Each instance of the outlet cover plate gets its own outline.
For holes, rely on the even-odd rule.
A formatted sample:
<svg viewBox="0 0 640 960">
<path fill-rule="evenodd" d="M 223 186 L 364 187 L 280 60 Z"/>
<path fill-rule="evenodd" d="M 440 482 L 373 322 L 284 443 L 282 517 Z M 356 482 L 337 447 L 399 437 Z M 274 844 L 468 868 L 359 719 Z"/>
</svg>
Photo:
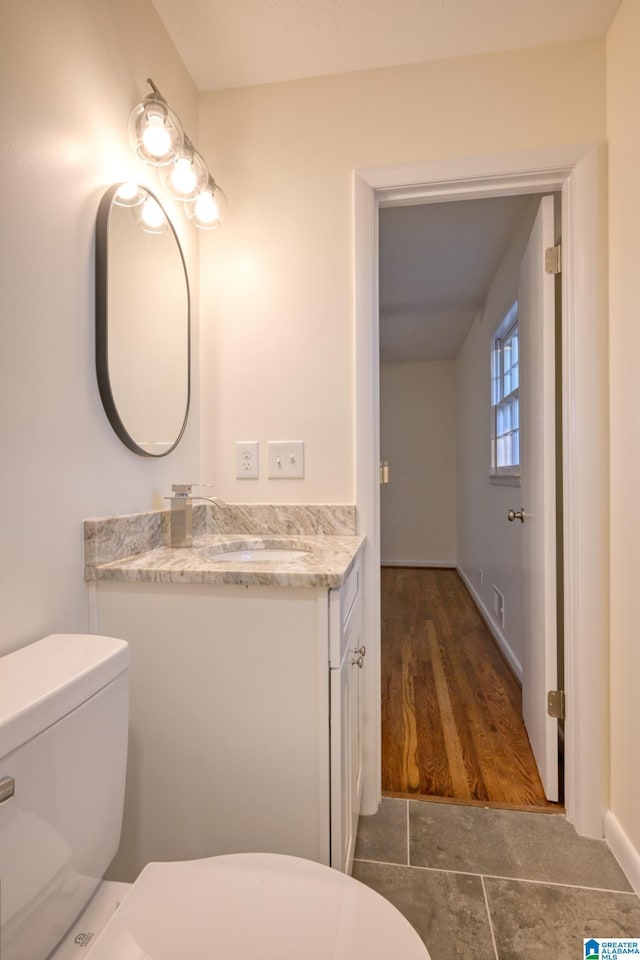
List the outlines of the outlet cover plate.
<svg viewBox="0 0 640 960">
<path fill-rule="evenodd" d="M 259 477 L 259 441 L 238 441 L 236 444 L 236 479 L 254 479 Z"/>
<path fill-rule="evenodd" d="M 269 441 L 267 445 L 268 467 L 268 477 L 272 479 L 304 478 L 304 441 Z"/>
</svg>

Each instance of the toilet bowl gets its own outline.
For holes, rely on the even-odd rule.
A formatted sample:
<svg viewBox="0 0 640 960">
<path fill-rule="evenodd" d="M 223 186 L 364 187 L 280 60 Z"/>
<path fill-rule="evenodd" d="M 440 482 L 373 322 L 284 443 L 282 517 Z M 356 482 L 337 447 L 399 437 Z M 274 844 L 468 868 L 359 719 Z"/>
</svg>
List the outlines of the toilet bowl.
<svg viewBox="0 0 640 960">
<path fill-rule="evenodd" d="M 123 641 L 91 635 L 53 635 L 0 659 L 0 956 L 5 960 L 183 960 L 219 956 L 229 960 L 384 960 L 393 955 L 408 960 L 429 960 L 428 952 L 412 926 L 386 899 L 355 879 L 318 863 L 279 854 L 233 854 L 190 861 L 147 864 L 133 885 L 101 881 L 119 843 L 126 766 L 128 649 Z"/>
</svg>

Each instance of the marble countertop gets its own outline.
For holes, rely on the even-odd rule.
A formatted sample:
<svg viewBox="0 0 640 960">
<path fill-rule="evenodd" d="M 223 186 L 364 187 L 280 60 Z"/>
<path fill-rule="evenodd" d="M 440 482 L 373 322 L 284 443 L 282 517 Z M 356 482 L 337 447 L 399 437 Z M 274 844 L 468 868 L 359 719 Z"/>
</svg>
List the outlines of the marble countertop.
<svg viewBox="0 0 640 960">
<path fill-rule="evenodd" d="M 364 543 L 364 536 L 340 535 L 258 536 L 246 534 L 208 534 L 194 536 L 193 546 L 184 548 L 160 547 L 109 562 L 97 563 L 86 570 L 86 578 L 93 580 L 166 583 L 261 585 L 338 588 L 345 582 Z M 227 550 L 246 550 L 259 545 L 309 551 L 304 557 L 288 561 L 277 560 L 261 561 L 215 561 L 215 547 Z M 207 552 L 209 559 L 202 554 L 203 548 L 207 548 Z"/>
</svg>

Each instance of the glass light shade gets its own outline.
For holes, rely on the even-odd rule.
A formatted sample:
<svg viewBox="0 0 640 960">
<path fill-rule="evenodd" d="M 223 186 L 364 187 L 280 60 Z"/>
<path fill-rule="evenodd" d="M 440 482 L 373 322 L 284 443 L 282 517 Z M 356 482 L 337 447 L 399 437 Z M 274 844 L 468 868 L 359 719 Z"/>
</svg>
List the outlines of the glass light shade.
<svg viewBox="0 0 640 960">
<path fill-rule="evenodd" d="M 147 199 L 135 209 L 136 218 L 139 225 L 146 233 L 159 234 L 163 233 L 167 230 L 168 224 L 165 214 L 160 205 L 152 196 L 147 196 Z"/>
<path fill-rule="evenodd" d="M 183 201 L 195 200 L 200 193 L 206 189 L 209 179 L 209 174 L 205 161 L 190 143 L 185 143 L 184 148 L 172 165 L 163 167 L 161 174 L 164 185 L 168 192 L 176 199 Z"/>
<path fill-rule="evenodd" d="M 189 204 L 187 211 L 189 218 L 194 225 L 202 229 L 214 229 L 221 226 L 225 216 L 227 203 L 225 195 L 218 185 L 210 178 L 207 188 L 198 194 L 194 201 Z"/>
<path fill-rule="evenodd" d="M 139 184 L 128 180 L 120 185 L 113 198 L 113 202 L 119 206 L 130 207 L 134 207 L 142 203 L 147 193 Z"/>
<path fill-rule="evenodd" d="M 129 119 L 129 134 L 132 145 L 142 159 L 155 166 L 166 166 L 173 163 L 182 150 L 184 142 L 184 132 L 179 119 L 166 102 L 156 97 L 148 97 L 137 105 L 132 112 Z"/>
</svg>

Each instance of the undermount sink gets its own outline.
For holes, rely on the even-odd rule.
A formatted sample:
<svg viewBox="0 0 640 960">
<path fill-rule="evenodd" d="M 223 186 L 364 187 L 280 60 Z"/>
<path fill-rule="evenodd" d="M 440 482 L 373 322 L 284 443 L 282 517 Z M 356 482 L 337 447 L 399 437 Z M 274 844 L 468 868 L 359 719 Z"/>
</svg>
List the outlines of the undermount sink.
<svg viewBox="0 0 640 960">
<path fill-rule="evenodd" d="M 282 563 L 297 560 L 308 556 L 311 551 L 285 542 L 273 541 L 253 541 L 238 543 L 218 544 L 213 546 L 201 548 L 198 553 L 206 560 L 213 562 L 264 562 L 273 561 Z"/>
<path fill-rule="evenodd" d="M 236 550 L 219 553 L 205 558 L 217 562 L 235 561 L 248 562 L 257 562 L 274 561 L 285 562 L 295 560 L 308 555 L 308 551 L 290 549 L 268 548 L 254 548 L 247 550 Z"/>
</svg>

